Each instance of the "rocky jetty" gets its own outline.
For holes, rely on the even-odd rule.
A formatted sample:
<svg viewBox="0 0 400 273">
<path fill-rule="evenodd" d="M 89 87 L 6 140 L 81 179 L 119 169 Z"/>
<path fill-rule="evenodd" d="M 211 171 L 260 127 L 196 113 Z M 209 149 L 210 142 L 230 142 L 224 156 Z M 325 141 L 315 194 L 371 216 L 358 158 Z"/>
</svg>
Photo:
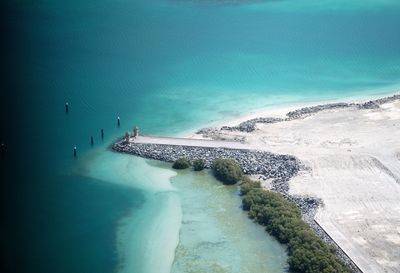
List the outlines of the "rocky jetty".
<svg viewBox="0 0 400 273">
<path fill-rule="evenodd" d="M 326 242 L 336 247 L 336 253 L 339 258 L 355 272 L 362 272 L 335 242 L 314 219 L 316 213 L 319 207 L 323 205 L 322 201 L 314 197 L 293 195 L 289 194 L 289 180 L 301 170 L 307 170 L 295 156 L 280 154 L 275 154 L 263 151 L 237 149 L 215 148 L 198 147 L 158 144 L 129 143 L 124 140 L 120 140 L 113 144 L 112 149 L 119 152 L 127 153 L 151 159 L 159 160 L 167 162 L 172 162 L 181 157 L 185 157 L 192 161 L 198 159 L 204 159 L 206 168 L 211 168 L 212 164 L 215 159 L 225 158 L 234 159 L 239 163 L 245 174 L 258 176 L 264 180 L 271 180 L 271 190 L 282 194 L 286 199 L 295 203 L 299 208 L 302 214 L 304 221 L 308 223 L 320 238 Z M 204 128 L 195 133 L 211 138 L 222 140 L 221 134 L 221 130 L 229 131 L 252 132 L 256 129 L 257 124 L 269 124 L 281 122 L 285 122 L 306 117 L 322 111 L 338 109 L 352 108 L 356 110 L 369 109 L 379 109 L 380 105 L 398 100 L 400 100 L 400 95 L 396 95 L 362 103 L 335 103 L 306 107 L 287 113 L 285 118 L 261 117 L 248 120 L 236 126 L 224 126 L 220 128 Z M 237 138 L 236 141 L 242 142 L 244 138 Z"/>
<path fill-rule="evenodd" d="M 287 118 L 285 119 L 286 121 L 295 119 L 299 119 L 312 114 L 326 110 L 341 109 L 353 107 L 357 107 L 357 104 L 353 103 L 331 103 L 333 104 L 315 105 L 317 106 L 306 107 L 289 112 L 286 114 Z"/>
<path fill-rule="evenodd" d="M 295 203 L 299 208 L 302 214 L 304 221 L 308 223 L 322 240 L 336 247 L 337 255 L 344 262 L 355 272 L 361 272 L 352 261 L 336 244 L 329 236 L 314 220 L 315 215 L 319 206 L 323 205 L 320 200 L 310 196 L 289 195 L 289 183 L 290 178 L 297 174 L 300 169 L 305 169 L 301 162 L 294 156 L 282 154 L 275 154 L 263 151 L 236 149 L 196 147 L 159 144 L 127 143 L 123 138 L 112 145 L 112 149 L 118 152 L 126 153 L 135 155 L 150 159 L 158 160 L 166 162 L 172 162 L 181 157 L 185 157 L 192 161 L 198 159 L 204 159 L 206 168 L 211 168 L 212 164 L 215 159 L 225 158 L 234 159 L 239 163 L 245 174 L 259 176 L 262 180 L 272 179 L 271 190 L 282 194 L 286 199 Z M 207 130 L 208 134 L 211 131 Z"/>
<path fill-rule="evenodd" d="M 264 117 L 260 117 L 248 120 L 243 122 L 236 126 L 224 126 L 220 128 L 205 128 L 198 131 L 195 133 L 205 136 L 214 138 L 220 130 L 230 131 L 251 132 L 256 131 L 256 124 L 269 124 L 273 123 L 289 121 L 303 118 L 307 117 L 321 111 L 339 109 L 352 108 L 360 110 L 363 109 L 379 109 L 380 105 L 394 101 L 400 99 L 400 95 L 394 95 L 387 97 L 383 98 L 369 101 L 362 103 L 335 103 L 319 105 L 308 107 L 301 108 L 287 113 L 285 118 Z"/>
<path fill-rule="evenodd" d="M 265 123 L 263 124 L 271 123 L 275 123 L 280 122 L 285 120 L 281 118 L 265 117 L 266 118 L 260 117 L 258 117 L 260 118 L 256 118 L 248 120 L 239 124 L 239 125 L 231 127 L 229 126 L 225 126 L 221 127 L 221 130 L 234 131 L 251 132 L 255 130 L 256 128 L 256 124 L 259 123 Z"/>
<path fill-rule="evenodd" d="M 115 151 L 137 155 L 146 158 L 168 162 L 172 162 L 181 157 L 185 157 L 192 161 L 198 159 L 204 159 L 206 168 L 211 168 L 213 161 L 217 159 L 225 158 L 234 159 L 239 163 L 245 174 L 254 175 L 261 175 L 267 179 L 275 179 L 288 180 L 299 171 L 300 163 L 298 159 L 290 155 L 283 155 L 260 151 L 239 149 L 214 148 L 183 146 L 159 144 L 129 143 L 122 140 L 115 143 L 112 147 Z M 283 182 L 281 191 L 287 191 L 288 187 L 284 186 Z"/>
<path fill-rule="evenodd" d="M 395 95 L 393 96 L 376 100 L 372 100 L 367 102 L 361 103 L 336 103 L 328 104 L 306 107 L 293 111 L 286 114 L 287 118 L 283 120 L 287 121 L 290 120 L 303 118 L 310 115 L 323 111 L 328 110 L 339 109 L 352 108 L 361 110 L 362 109 L 376 109 L 380 108 L 380 105 L 394 100 L 400 99 L 400 95 Z"/>
</svg>

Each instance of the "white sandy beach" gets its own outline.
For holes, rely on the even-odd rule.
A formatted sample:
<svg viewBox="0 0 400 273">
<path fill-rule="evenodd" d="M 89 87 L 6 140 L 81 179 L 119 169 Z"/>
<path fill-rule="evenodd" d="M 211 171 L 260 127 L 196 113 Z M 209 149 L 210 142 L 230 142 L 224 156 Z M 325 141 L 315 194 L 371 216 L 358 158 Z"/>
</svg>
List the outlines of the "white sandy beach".
<svg viewBox="0 0 400 273">
<path fill-rule="evenodd" d="M 322 199 L 324 204 L 317 212 L 315 219 L 359 267 L 364 272 L 400 272 L 400 105 L 400 100 L 382 105 L 379 109 L 368 109 L 358 110 L 350 108 L 346 109 L 325 110 L 304 118 L 272 124 L 258 124 L 256 131 L 250 133 L 221 131 L 218 136 L 228 140 L 243 136 L 246 143 L 255 148 L 272 152 L 290 154 L 296 156 L 308 167 L 290 181 L 290 190 L 291 194 L 311 195 Z M 236 125 L 241 122 L 256 117 L 283 117 L 289 111 L 306 106 L 327 103 L 321 102 L 301 106 L 296 105 L 262 111 L 223 123 L 225 125 Z M 357 102 L 373 99 L 369 97 L 362 100 L 358 98 Z"/>
</svg>

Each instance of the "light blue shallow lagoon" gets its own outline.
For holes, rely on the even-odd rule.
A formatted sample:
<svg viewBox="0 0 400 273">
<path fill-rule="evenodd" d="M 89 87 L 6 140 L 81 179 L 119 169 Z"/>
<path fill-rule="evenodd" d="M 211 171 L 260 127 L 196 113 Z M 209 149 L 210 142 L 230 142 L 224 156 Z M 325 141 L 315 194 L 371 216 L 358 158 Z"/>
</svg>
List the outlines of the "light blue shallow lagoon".
<svg viewBox="0 0 400 273">
<path fill-rule="evenodd" d="M 11 81 L 23 115 L 19 118 L 20 130 L 30 134 L 29 142 L 14 138 L 8 140 L 9 146 L 18 146 L 18 152 L 24 153 L 23 172 L 16 170 L 15 178 L 26 181 L 18 191 L 18 231 L 21 235 L 15 251 L 20 259 L 20 272 L 97 272 L 151 273 L 216 272 L 287 272 L 285 249 L 242 213 L 236 187 L 223 187 L 207 172 L 172 171 L 169 164 L 114 153 L 107 147 L 117 138 L 138 124 L 141 133 L 173 136 L 251 111 L 283 104 L 384 95 L 400 89 L 400 2 L 395 0 L 343 1 L 282 0 L 278 1 L 147 0 L 11 1 L 5 5 L 8 25 L 12 26 Z M 69 114 L 64 113 L 64 102 L 69 102 Z M 73 146 L 77 147 L 78 157 L 73 159 Z M 118 115 L 121 119 L 121 127 L 116 126 Z M 104 128 L 105 138 L 101 139 L 100 130 Z M 94 146 L 90 145 L 90 136 L 94 136 Z"/>
</svg>

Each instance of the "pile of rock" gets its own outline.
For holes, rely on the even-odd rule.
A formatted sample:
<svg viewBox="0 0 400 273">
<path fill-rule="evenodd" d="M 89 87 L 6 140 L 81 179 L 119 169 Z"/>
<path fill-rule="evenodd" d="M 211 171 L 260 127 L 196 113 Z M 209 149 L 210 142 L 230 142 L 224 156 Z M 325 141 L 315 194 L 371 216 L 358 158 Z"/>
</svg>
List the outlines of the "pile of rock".
<svg viewBox="0 0 400 273">
<path fill-rule="evenodd" d="M 296 119 L 313 114 L 320 111 L 336 109 L 342 108 L 348 108 L 352 107 L 358 109 L 376 109 L 380 108 L 380 105 L 400 99 L 400 95 L 395 95 L 383 98 L 369 101 L 362 103 L 337 103 L 320 105 L 309 107 L 302 108 L 288 113 L 285 115 L 290 119 L 284 119 L 287 120 Z"/>
<path fill-rule="evenodd" d="M 205 136 L 212 137 L 216 137 L 220 130 L 230 131 L 251 132 L 256 131 L 256 125 L 260 123 L 268 124 L 287 121 L 304 118 L 311 115 L 321 111 L 327 110 L 340 109 L 350 108 L 359 109 L 376 109 L 380 108 L 380 105 L 400 99 L 400 95 L 395 95 L 383 98 L 369 101 L 362 103 L 335 103 L 319 105 L 308 107 L 306 107 L 289 112 L 286 114 L 286 118 L 262 117 L 251 119 L 243 122 L 236 126 L 224 126 L 219 129 L 217 128 L 205 128 L 198 131 L 197 133 Z"/>
<path fill-rule="evenodd" d="M 357 104 L 358 109 L 376 109 L 380 108 L 380 107 L 378 103 L 374 101 L 369 101 L 361 104 Z"/>
<path fill-rule="evenodd" d="M 269 124 L 283 121 L 285 120 L 281 118 L 265 117 L 260 117 L 252 119 L 251 119 L 241 123 L 239 125 L 231 127 L 229 126 L 225 126 L 221 127 L 221 130 L 233 131 L 250 132 L 254 131 L 256 128 L 256 124 L 259 123 Z"/>
<path fill-rule="evenodd" d="M 197 147 L 159 144 L 127 143 L 124 141 L 117 141 L 112 147 L 115 151 L 137 155 L 146 158 L 169 162 L 174 162 L 177 158 L 185 157 L 192 161 L 198 159 L 204 159 L 206 168 L 211 168 L 214 160 L 224 158 L 234 159 L 239 163 L 245 174 L 253 175 L 258 174 L 268 179 L 272 178 L 277 179 L 288 180 L 298 172 L 300 165 L 298 159 L 290 155 L 275 154 L 261 151 L 237 149 L 215 148 Z M 286 192 L 289 187 L 286 187 Z"/>
<path fill-rule="evenodd" d="M 373 102 L 374 102 L 379 105 L 381 105 L 387 103 L 392 102 L 396 100 L 400 100 L 400 94 L 396 94 L 396 95 L 391 96 L 378 99 L 374 100 Z"/>
<path fill-rule="evenodd" d="M 207 135 L 219 132 L 220 130 L 220 129 L 215 127 L 212 127 L 208 128 L 203 128 L 197 131 L 196 134 L 205 134 Z"/>
<path fill-rule="evenodd" d="M 285 115 L 288 117 L 284 120 L 290 120 L 303 118 L 312 114 L 322 111 L 326 110 L 341 109 L 345 108 L 354 107 L 357 105 L 353 103 L 333 103 L 331 104 L 327 104 L 308 107 L 306 107 L 289 112 Z"/>
<path fill-rule="evenodd" d="M 336 255 L 355 272 L 361 272 L 353 262 L 322 228 L 318 224 L 314 219 L 316 213 L 319 206 L 323 205 L 321 200 L 308 196 L 289 195 L 289 183 L 290 178 L 297 174 L 300 169 L 306 169 L 296 157 L 288 155 L 275 154 L 263 151 L 247 150 L 182 146 L 158 144 L 148 144 L 130 143 L 120 140 L 115 143 L 112 147 L 115 151 L 137 155 L 146 158 L 168 162 L 172 162 L 181 157 L 185 157 L 192 161 L 198 159 L 204 159 L 206 168 L 211 168 L 212 164 L 215 159 L 225 158 L 234 159 L 239 163 L 245 174 L 252 175 L 257 175 L 264 180 L 271 179 L 271 190 L 280 193 L 288 200 L 293 202 L 299 207 L 303 218 L 311 227 L 322 240 L 336 247 Z M 221 139 L 220 130 L 250 132 L 255 130 L 258 123 L 268 124 L 303 118 L 318 112 L 326 110 L 350 108 L 359 109 L 378 109 L 380 105 L 400 99 L 400 95 L 394 95 L 394 96 L 373 100 L 363 103 L 335 103 L 302 108 L 291 112 L 287 113 L 285 118 L 259 117 L 243 122 L 236 126 L 224 126 L 220 128 L 204 128 L 195 133 L 216 139 Z M 243 141 L 243 138 L 239 138 L 235 141 Z"/>
<path fill-rule="evenodd" d="M 209 148 L 171 145 L 157 144 L 129 143 L 123 140 L 119 140 L 112 147 L 115 151 L 137 155 L 146 158 L 168 162 L 172 162 L 181 157 L 185 157 L 192 161 L 196 159 L 204 159 L 206 168 L 211 168 L 212 164 L 215 159 L 225 158 L 234 159 L 239 163 L 245 174 L 252 175 L 257 175 L 263 180 L 272 179 L 271 186 L 271 190 L 282 194 L 288 200 L 293 202 L 299 207 L 303 218 L 311 227 L 322 240 L 336 247 L 336 255 L 350 267 L 355 272 L 360 272 L 356 266 L 348 256 L 344 253 L 318 224 L 314 221 L 314 217 L 318 208 L 322 204 L 321 200 L 308 196 L 289 195 L 289 183 L 290 178 L 297 174 L 300 169 L 304 169 L 304 167 L 296 157 L 289 155 L 275 154 L 261 151 L 218 148 Z"/>
</svg>

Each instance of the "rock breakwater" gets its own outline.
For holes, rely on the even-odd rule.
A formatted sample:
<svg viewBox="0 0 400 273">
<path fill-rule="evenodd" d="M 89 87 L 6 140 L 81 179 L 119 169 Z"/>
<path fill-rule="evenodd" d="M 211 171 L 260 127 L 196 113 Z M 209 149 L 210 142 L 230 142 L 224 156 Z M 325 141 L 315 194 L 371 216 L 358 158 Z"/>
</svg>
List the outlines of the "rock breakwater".
<svg viewBox="0 0 400 273">
<path fill-rule="evenodd" d="M 236 126 L 223 126 L 220 128 L 207 128 L 201 129 L 196 133 L 205 136 L 212 136 L 217 134 L 217 132 L 222 130 L 229 131 L 252 132 L 256 130 L 256 124 L 269 124 L 294 120 L 304 118 L 306 117 L 322 111 L 329 110 L 339 109 L 352 108 L 359 110 L 364 109 L 379 109 L 380 105 L 394 101 L 399 100 L 400 95 L 396 95 L 391 96 L 382 98 L 361 103 L 335 103 L 319 105 L 308 107 L 301 108 L 287 113 L 285 118 L 263 117 L 259 117 L 245 121 Z"/>
<path fill-rule="evenodd" d="M 264 180 L 271 179 L 271 190 L 280 193 L 288 200 L 293 202 L 299 207 L 303 218 L 311 227 L 322 240 L 336 247 L 337 256 L 355 272 L 361 272 L 348 256 L 342 251 L 325 231 L 313 220 L 318 207 L 323 204 L 320 200 L 310 196 L 289 195 L 289 180 L 298 173 L 300 169 L 305 169 L 301 162 L 295 157 L 291 155 L 277 154 L 264 151 L 237 149 L 197 147 L 173 145 L 137 143 L 132 142 L 128 143 L 123 139 L 116 142 L 112 145 L 112 149 L 118 152 L 131 154 L 150 159 L 158 160 L 166 162 L 172 162 L 181 157 L 185 157 L 192 161 L 198 159 L 204 159 L 206 168 L 211 168 L 214 160 L 223 158 L 237 160 L 246 175 L 255 175 Z"/>
<path fill-rule="evenodd" d="M 122 140 L 115 143 L 112 147 L 115 151 L 137 155 L 146 158 L 169 162 L 173 162 L 180 157 L 184 157 L 192 161 L 198 159 L 204 159 L 206 168 L 211 168 L 214 160 L 223 158 L 236 160 L 239 163 L 245 174 L 254 175 L 260 175 L 266 179 L 275 179 L 288 180 L 298 172 L 300 165 L 300 161 L 296 158 L 290 155 L 273 154 L 268 152 L 240 149 L 215 148 L 157 144 L 133 143 L 128 143 Z M 287 191 L 288 188 L 282 186 L 282 191 Z"/>
</svg>

